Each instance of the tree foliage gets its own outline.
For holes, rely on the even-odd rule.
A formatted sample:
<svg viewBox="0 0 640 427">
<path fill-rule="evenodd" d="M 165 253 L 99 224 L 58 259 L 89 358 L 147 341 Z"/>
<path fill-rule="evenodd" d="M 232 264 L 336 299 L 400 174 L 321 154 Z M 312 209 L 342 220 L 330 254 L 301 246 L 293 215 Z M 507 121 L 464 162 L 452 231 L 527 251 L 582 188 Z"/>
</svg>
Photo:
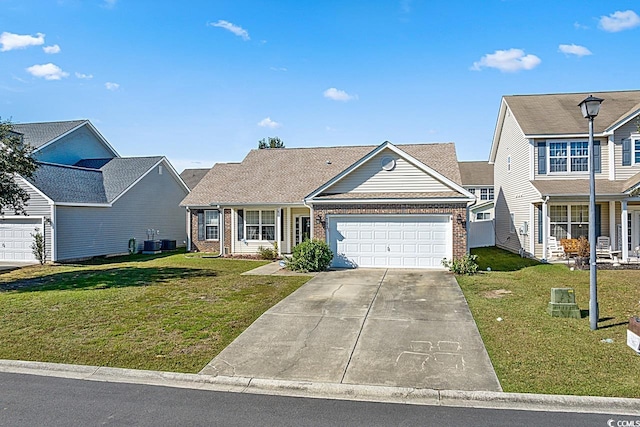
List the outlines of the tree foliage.
<svg viewBox="0 0 640 427">
<path fill-rule="evenodd" d="M 16 215 L 21 214 L 26 214 L 24 206 L 29 199 L 28 193 L 17 184 L 14 178 L 15 174 L 28 178 L 32 177 L 37 167 L 36 161 L 31 157 L 32 151 L 31 147 L 23 143 L 21 136 L 13 131 L 11 122 L 7 120 L 0 120 L 0 215 L 7 209 L 12 209 Z"/>
<path fill-rule="evenodd" d="M 285 148 L 285 145 L 283 141 L 278 137 L 267 137 L 269 138 L 264 138 L 261 140 L 259 140 L 258 148 L 261 149 L 282 148 Z"/>
</svg>

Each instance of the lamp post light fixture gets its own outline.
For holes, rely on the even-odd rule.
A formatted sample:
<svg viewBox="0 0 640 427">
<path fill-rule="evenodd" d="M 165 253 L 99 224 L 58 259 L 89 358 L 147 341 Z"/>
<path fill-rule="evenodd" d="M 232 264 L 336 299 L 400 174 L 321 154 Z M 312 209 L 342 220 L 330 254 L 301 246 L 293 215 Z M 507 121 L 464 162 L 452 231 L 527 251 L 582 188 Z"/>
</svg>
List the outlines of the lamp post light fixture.
<svg viewBox="0 0 640 427">
<path fill-rule="evenodd" d="M 597 297 L 597 276 L 596 249 L 595 198 L 595 177 L 593 147 L 594 147 L 594 135 L 593 124 L 594 118 L 598 115 L 601 103 L 605 100 L 590 95 L 579 104 L 583 117 L 589 120 L 589 137 L 588 148 L 589 170 L 589 224 L 588 237 L 590 248 L 590 296 L 589 307 L 590 329 L 595 331 L 598 327 L 599 311 Z"/>
</svg>

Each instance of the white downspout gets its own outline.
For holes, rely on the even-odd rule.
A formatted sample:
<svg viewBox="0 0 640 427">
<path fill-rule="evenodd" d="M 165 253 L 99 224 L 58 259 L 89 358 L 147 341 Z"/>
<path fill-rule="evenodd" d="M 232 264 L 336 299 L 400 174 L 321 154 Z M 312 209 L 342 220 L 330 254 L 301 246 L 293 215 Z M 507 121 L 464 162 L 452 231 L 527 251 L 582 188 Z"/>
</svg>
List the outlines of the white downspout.
<svg viewBox="0 0 640 427">
<path fill-rule="evenodd" d="M 220 226 L 219 241 L 220 242 L 219 247 L 220 251 L 219 252 L 219 257 L 223 257 L 224 255 L 224 208 L 220 208 L 219 204 L 218 206 L 219 216 L 219 228 Z M 206 228 L 205 231 L 206 233 Z"/>
<path fill-rule="evenodd" d="M 549 235 L 547 226 L 548 224 L 547 218 L 548 216 L 548 206 L 547 204 L 550 196 L 546 196 L 543 201 L 541 213 L 542 217 L 542 234 L 543 238 L 542 245 L 543 243 L 542 260 L 545 261 L 548 259 L 548 239 Z"/>
<path fill-rule="evenodd" d="M 191 212 L 189 207 L 186 207 L 186 211 L 187 219 L 186 224 L 187 222 L 187 252 L 191 252 L 191 246 L 192 248 L 191 241 L 191 232 L 192 234 L 191 225 Z"/>
<path fill-rule="evenodd" d="M 315 237 L 314 233 L 315 223 L 313 205 L 309 205 L 306 200 L 303 200 L 303 204 L 310 210 L 310 238 L 312 241 Z M 326 229 L 324 233 L 328 234 Z"/>
<path fill-rule="evenodd" d="M 628 210 L 627 201 L 623 200 L 621 203 L 621 210 L 622 208 L 621 217 L 621 221 L 622 239 L 621 243 L 622 255 L 622 260 L 626 262 L 629 258 L 628 237 L 629 230 L 628 229 Z"/>
</svg>

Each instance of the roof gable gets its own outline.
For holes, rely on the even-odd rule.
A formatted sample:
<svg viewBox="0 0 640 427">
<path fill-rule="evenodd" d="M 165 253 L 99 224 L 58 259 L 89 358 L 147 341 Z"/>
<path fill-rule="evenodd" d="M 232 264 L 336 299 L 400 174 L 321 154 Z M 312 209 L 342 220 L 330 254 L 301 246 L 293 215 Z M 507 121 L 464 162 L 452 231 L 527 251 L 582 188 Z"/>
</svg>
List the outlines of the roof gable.
<svg viewBox="0 0 640 427">
<path fill-rule="evenodd" d="M 13 124 L 12 129 L 23 136 L 24 143 L 36 149 L 38 149 L 44 145 L 64 135 L 86 123 L 87 123 L 87 120 L 73 120 L 71 121 L 67 121 Z"/>
<path fill-rule="evenodd" d="M 193 189 L 208 172 L 209 172 L 210 168 L 199 168 L 195 169 L 184 169 L 180 176 L 189 188 L 189 189 Z"/>
<path fill-rule="evenodd" d="M 365 198 L 377 197 L 386 198 L 401 193 L 403 198 L 410 197 L 421 198 L 428 194 L 434 194 L 441 195 L 461 191 L 461 187 L 398 148 L 389 142 L 385 142 L 309 196 L 309 199 L 319 196 L 341 195 L 345 198 L 362 198 L 364 193 L 369 195 Z"/>
</svg>

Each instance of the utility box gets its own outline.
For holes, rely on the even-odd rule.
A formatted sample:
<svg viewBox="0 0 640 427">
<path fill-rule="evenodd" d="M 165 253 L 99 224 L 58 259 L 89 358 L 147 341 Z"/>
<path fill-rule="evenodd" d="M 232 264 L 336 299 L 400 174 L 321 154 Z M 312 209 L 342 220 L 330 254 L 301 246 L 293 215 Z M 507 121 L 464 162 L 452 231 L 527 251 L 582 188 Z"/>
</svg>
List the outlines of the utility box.
<svg viewBox="0 0 640 427">
<path fill-rule="evenodd" d="M 161 239 L 161 250 L 164 251 L 175 250 L 176 248 L 176 240 L 163 239 L 162 241 Z"/>
<path fill-rule="evenodd" d="M 143 250 L 143 254 L 156 254 L 161 252 L 162 242 L 159 240 L 146 240 L 144 241 Z"/>
<path fill-rule="evenodd" d="M 581 313 L 575 299 L 575 291 L 571 288 L 551 288 L 551 300 L 548 305 L 547 312 L 553 317 L 575 318 L 580 319 L 581 317 Z"/>
<path fill-rule="evenodd" d="M 627 345 L 635 351 L 640 354 L 640 317 L 630 317 L 627 333 Z"/>
</svg>

